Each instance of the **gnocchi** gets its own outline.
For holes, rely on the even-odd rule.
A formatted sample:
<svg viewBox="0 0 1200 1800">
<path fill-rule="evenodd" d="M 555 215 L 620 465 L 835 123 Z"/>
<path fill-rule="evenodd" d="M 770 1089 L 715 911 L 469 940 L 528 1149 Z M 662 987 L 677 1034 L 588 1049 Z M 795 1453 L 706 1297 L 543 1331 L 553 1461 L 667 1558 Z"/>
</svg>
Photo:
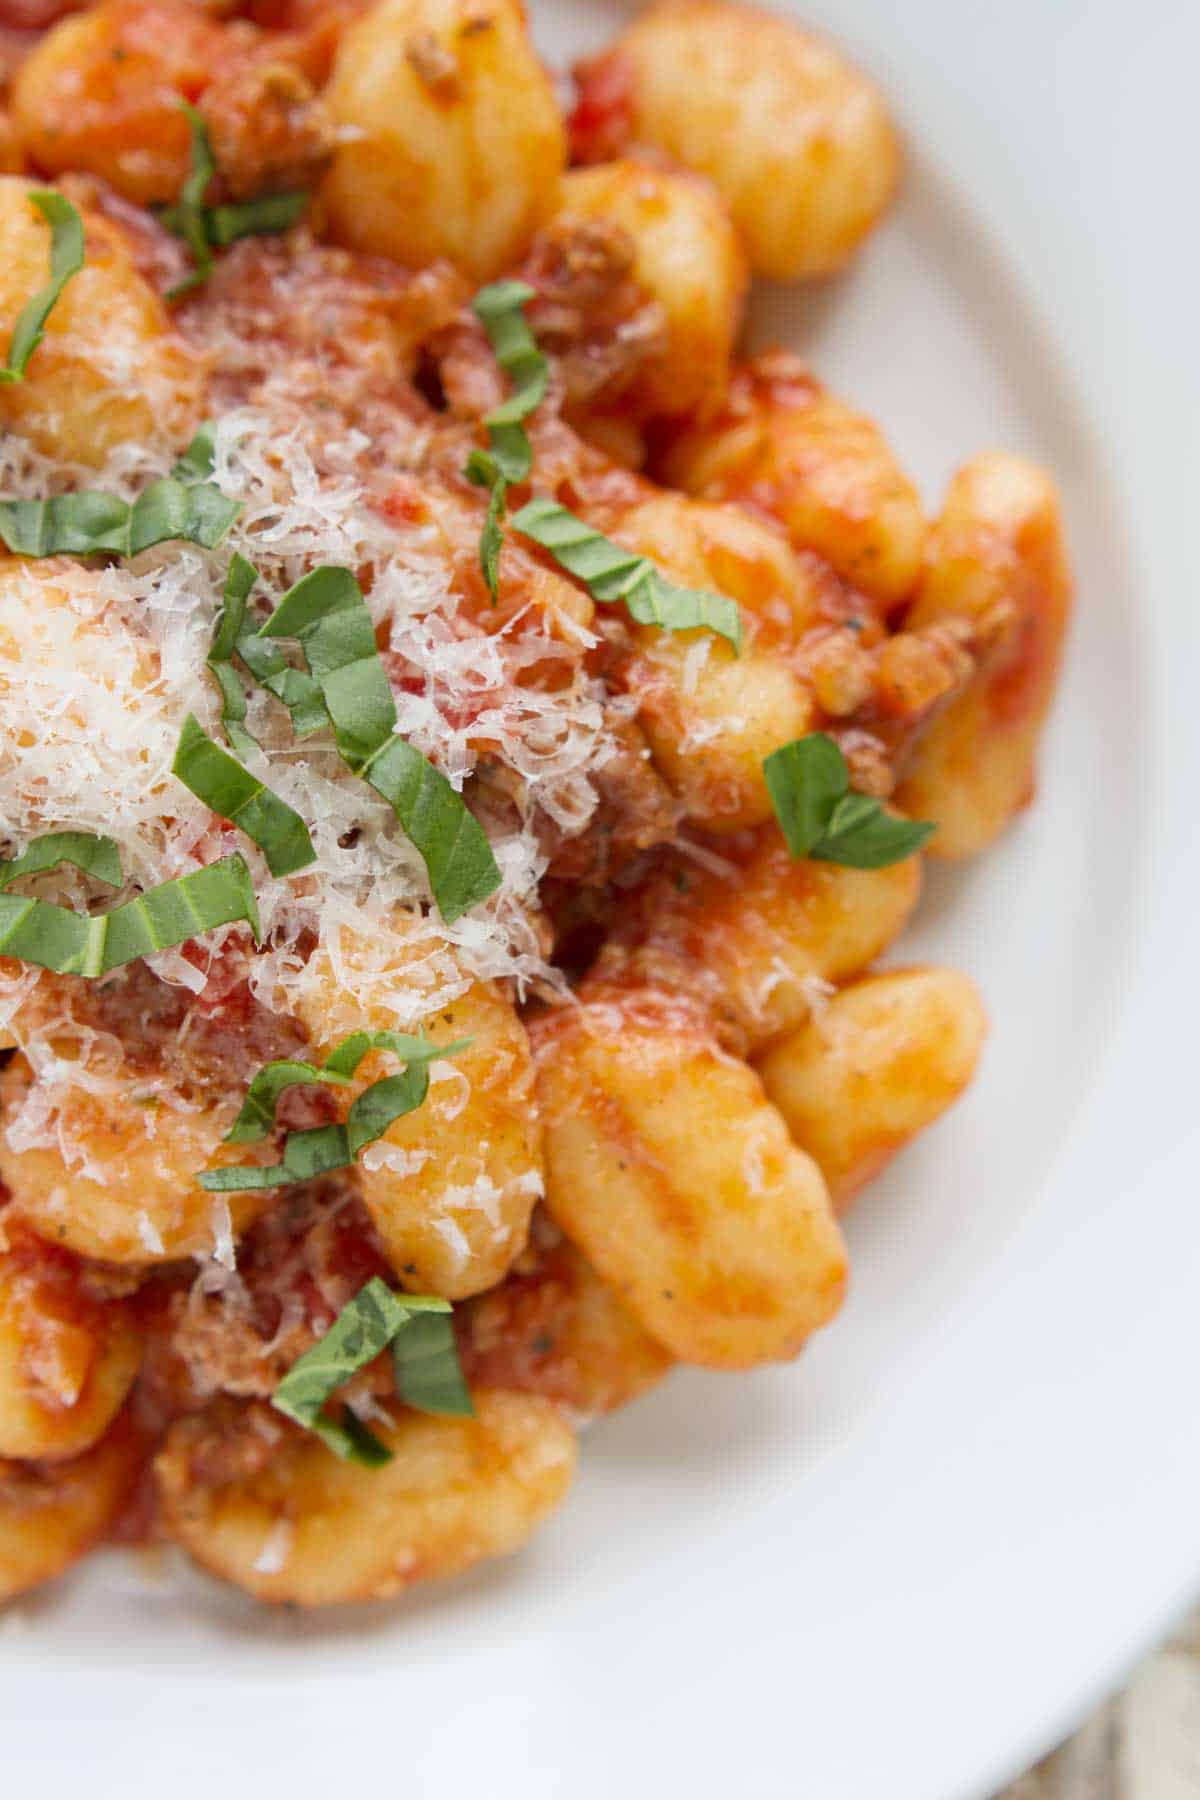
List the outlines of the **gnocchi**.
<svg viewBox="0 0 1200 1800">
<path fill-rule="evenodd" d="M 596 100 L 614 87 L 620 99 L 601 103 L 604 120 L 617 111 L 630 140 L 655 146 L 712 180 L 727 202 L 756 274 L 781 282 L 824 275 L 843 265 L 885 210 L 896 187 L 900 162 L 897 137 L 877 89 L 819 37 L 767 12 L 713 0 L 680 0 L 650 7 L 601 58 L 580 67 L 577 143 L 587 157 Z"/>
<path fill-rule="evenodd" d="M 476 281 L 489 280 L 521 257 L 537 228 L 554 210 L 565 153 L 564 133 L 550 83 L 531 47 L 518 0 L 383 0 L 345 33 L 327 94 L 328 106 L 344 135 L 322 192 L 331 227 L 338 241 L 417 267 L 444 256 Z"/>
<path fill-rule="evenodd" d="M 129 1303 L 116 1299 L 103 1302 L 86 1293 L 79 1268 L 69 1259 L 15 1236 L 0 1257 L 0 1456 L 6 1459 L 58 1461 L 82 1454 L 101 1438 L 125 1402 L 141 1364 L 141 1341 Z"/>
<path fill-rule="evenodd" d="M 932 853 L 951 859 L 985 848 L 1032 795 L 1038 742 L 1057 678 L 1070 608 L 1071 589 L 1057 495 L 1046 473 L 1021 458 L 993 454 L 976 459 L 956 476 L 931 542 L 927 567 L 908 619 L 913 626 L 957 618 L 997 623 L 1002 641 L 965 693 L 934 721 L 918 748 L 898 795 L 900 803 L 937 823 Z"/>
<path fill-rule="evenodd" d="M 976 1069 L 987 1024 L 978 991 L 966 977 L 946 969 L 903 969 L 859 979 L 832 997 L 800 1030 L 777 1043 L 757 1066 L 767 1093 L 782 1115 L 793 1137 L 815 1158 L 839 1211 L 882 1170 L 899 1149 L 936 1120 L 965 1089 Z"/>
<path fill-rule="evenodd" d="M 525 1030 L 507 998 L 486 984 L 476 983 L 461 997 L 428 1016 L 429 1031 L 444 1043 L 465 1042 L 465 1047 L 444 1065 L 434 1064 L 430 1098 L 418 1111 L 396 1120 L 364 1157 L 359 1178 L 363 1197 L 397 1277 L 407 1287 L 456 1300 L 496 1285 L 524 1245 L 534 1206 L 542 1191 L 541 1142 L 533 1096 L 533 1066 Z M 354 992 L 355 947 L 346 950 L 339 989 L 327 958 L 319 954 L 309 966 L 299 1009 L 317 1048 L 327 1049 L 354 1029 L 385 1027 L 388 987 L 402 981 L 402 970 L 370 982 L 364 970 L 358 994 Z M 377 1071 L 365 1067 L 360 1085 L 365 1086 Z"/>
<path fill-rule="evenodd" d="M 542 1515 L 562 1501 L 576 1463 L 573 1433 L 552 1403 L 533 1395 L 481 1392 L 473 1419 L 435 1419 L 406 1414 L 374 1425 L 393 1457 L 383 1470 L 366 1470 L 336 1461 L 319 1443 L 252 1409 L 214 1419 L 199 1414 L 174 1426 L 155 1465 L 167 1533 L 202 1566 L 269 1602 L 311 1606 L 386 1598 L 421 1580 L 448 1578 L 487 1557 L 509 1554 L 522 1547 Z M 226 1476 L 222 1452 L 234 1463 Z"/>
<path fill-rule="evenodd" d="M 789 1357 L 838 1310 L 846 1282 L 846 1257 L 817 1165 L 794 1145 L 751 1071 L 720 1051 L 698 1013 L 682 1001 L 664 1001 L 653 993 L 596 988 L 579 1014 L 552 1021 L 538 1037 L 539 1091 L 546 1118 L 547 1204 L 553 1216 L 656 1339 L 680 1359 L 721 1369 Z"/>
<path fill-rule="evenodd" d="M 226 1110 L 174 1111 L 160 1100 L 140 1105 L 135 1084 L 127 1081 L 97 1092 L 71 1085 L 60 1098 L 57 1122 L 60 1142 L 74 1147 L 74 1153 L 36 1144 L 14 1150 L 11 1139 L 0 1135 L 0 1179 L 7 1184 L 16 1214 L 47 1240 L 83 1256 L 108 1262 L 141 1265 L 212 1253 L 226 1230 L 240 1234 L 265 1205 L 262 1190 L 232 1194 L 220 1202 L 196 1180 L 200 1171 L 246 1160 L 246 1151 L 223 1141 L 231 1120 Z M 27 1059 L 18 1053 L 0 1078 L 0 1107 L 11 1117 L 28 1103 L 36 1081 Z"/>
<path fill-rule="evenodd" d="M 779 521 L 795 549 L 817 552 L 850 584 L 888 609 L 910 598 L 922 569 L 927 527 L 919 497 L 874 421 L 825 392 L 795 358 L 774 356 L 739 372 L 726 414 L 712 424 L 685 432 L 669 450 L 663 468 L 668 480 L 706 499 L 737 500 Z"/>
<path fill-rule="evenodd" d="M 91 1450 L 68 1461 L 53 1463 L 0 1461 L 0 1604 L 59 1576 L 96 1544 L 110 1528 L 128 1497 L 140 1466 L 140 1448 L 131 1428 L 121 1422 Z"/>
<path fill-rule="evenodd" d="M 95 212 L 85 215 L 88 251 L 86 265 L 71 281 L 47 322 L 46 337 L 24 380 L 0 386 L 0 422 L 45 455 L 67 464 L 100 467 L 119 446 L 165 438 L 175 448 L 182 448 L 199 418 L 203 375 L 197 358 L 172 328 L 161 300 L 138 272 L 120 228 Z M 20 176 L 0 176 L 0 231 L 7 251 L 0 274 L 0 318 L 10 321 L 46 282 L 51 230 L 30 204 L 31 185 Z"/>
<path fill-rule="evenodd" d="M 734 343 L 741 325 L 747 281 L 744 253 L 732 223 L 715 191 L 702 179 L 630 160 L 567 172 L 561 186 L 561 212 L 566 219 L 598 222 L 624 231 L 632 245 L 634 277 L 660 307 L 664 322 L 663 342 L 635 385 L 623 394 L 624 407 L 646 415 L 704 415 L 720 407 Z"/>
</svg>

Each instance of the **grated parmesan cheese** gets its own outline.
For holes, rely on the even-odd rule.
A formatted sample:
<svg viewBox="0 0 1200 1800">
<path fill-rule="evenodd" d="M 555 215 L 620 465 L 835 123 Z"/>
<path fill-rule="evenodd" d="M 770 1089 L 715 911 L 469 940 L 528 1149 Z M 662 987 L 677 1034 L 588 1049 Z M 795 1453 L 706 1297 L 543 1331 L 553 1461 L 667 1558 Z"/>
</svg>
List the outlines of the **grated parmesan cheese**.
<svg viewBox="0 0 1200 1800">
<path fill-rule="evenodd" d="M 583 673 L 579 656 L 532 607 L 489 636 L 461 613 L 434 527 L 397 529 L 373 505 L 358 476 L 368 441 L 354 430 L 320 446 L 320 468 L 300 428 L 247 405 L 222 416 L 215 433 L 214 480 L 243 509 L 226 543 L 217 552 L 171 543 L 98 571 L 66 558 L 0 566 L 0 854 L 19 854 L 35 836 L 61 828 L 111 835 L 120 849 L 130 892 L 188 873 L 237 847 L 252 866 L 265 936 L 265 950 L 249 961 L 252 992 L 268 1009 L 295 1015 L 313 945 L 323 948 L 340 980 L 343 940 L 356 948 L 355 982 L 403 1029 L 461 996 L 473 979 L 509 979 L 520 994 L 564 985 L 546 959 L 537 928 L 538 885 L 547 863 L 535 829 L 540 815 L 568 836 L 584 830 L 597 804 L 591 777 L 613 751 L 598 684 Z M 432 905 L 424 866 L 386 803 L 348 772 L 327 732 L 296 744 L 283 708 L 251 686 L 248 725 L 263 747 L 247 765 L 307 821 L 318 860 L 293 878 L 273 878 L 256 848 L 217 819 L 170 772 L 183 719 L 192 712 L 209 732 L 218 730 L 218 698 L 205 664 L 230 556 L 236 550 L 256 564 L 269 605 L 318 562 L 343 564 L 361 573 L 373 617 L 384 626 L 400 728 L 460 789 L 476 769 L 481 742 L 518 803 L 501 828 L 488 821 L 502 884 L 490 901 L 447 927 Z M 65 1089 L 119 1073 L 121 1046 L 63 1020 L 55 1033 L 30 997 L 47 983 L 38 971 L 12 964 L 0 970 L 0 1025 L 32 1058 L 38 1080 L 8 1132 L 14 1148 L 53 1141 L 76 1161 L 83 1151 L 55 1129 Z M 131 497 L 171 465 L 167 449 L 124 447 L 100 473 L 52 465 L 16 437 L 0 436 L 0 492 L 31 498 L 90 484 Z M 161 952 L 150 964 L 161 979 L 202 997 L 234 927 L 222 928 L 194 946 Z M 66 868 L 38 879 L 41 897 L 78 905 L 85 893 L 79 876 Z M 523 684 L 526 669 L 558 659 L 563 683 L 552 691 Z M 71 1058 L 61 1057 L 62 1034 L 75 1032 Z M 22 1014 L 37 1012 L 37 1032 L 22 1029 Z"/>
</svg>

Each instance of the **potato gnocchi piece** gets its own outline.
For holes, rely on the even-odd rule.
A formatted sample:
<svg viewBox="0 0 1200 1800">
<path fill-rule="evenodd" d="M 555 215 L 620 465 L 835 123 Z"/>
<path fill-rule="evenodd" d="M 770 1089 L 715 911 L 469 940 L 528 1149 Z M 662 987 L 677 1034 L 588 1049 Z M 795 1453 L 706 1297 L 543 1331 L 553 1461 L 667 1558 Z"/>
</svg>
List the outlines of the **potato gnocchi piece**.
<svg viewBox="0 0 1200 1800">
<path fill-rule="evenodd" d="M 131 1489 L 141 1464 L 143 1447 L 123 1419 L 92 1449 L 73 1460 L 51 1463 L 0 1461 L 0 1604 L 62 1574 L 108 1532 Z"/>
<path fill-rule="evenodd" d="M 551 84 L 531 46 L 519 0 L 384 0 L 345 32 L 325 98 L 344 136 L 322 191 L 333 236 L 352 248 L 380 253 L 415 268 L 444 256 L 476 281 L 486 281 L 519 261 L 538 227 L 555 211 L 566 138 Z"/>
<path fill-rule="evenodd" d="M 199 362 L 171 326 L 161 302 L 135 268 L 119 229 L 96 213 L 84 213 L 88 254 L 84 268 L 70 279 L 49 316 L 44 340 L 32 356 L 24 380 L 0 386 L 0 423 L 27 437 L 40 452 L 68 463 L 98 468 L 120 444 L 163 440 L 181 445 L 198 422 L 202 387 Z M 6 356 L 12 328 L 23 305 L 46 284 L 49 268 L 50 227 L 28 202 L 34 185 L 17 176 L 0 177 L 0 236 L 6 248 L 0 275 L 0 354 Z"/>
<path fill-rule="evenodd" d="M 904 809 L 938 824 L 930 852 L 951 859 L 985 848 L 1033 795 L 1038 741 L 1056 686 L 1071 604 L 1071 580 L 1057 491 L 1049 476 L 1036 465 L 1016 456 L 993 452 L 974 459 L 955 476 L 931 540 L 926 570 L 907 623 L 911 629 L 959 617 L 977 626 L 1007 620 L 999 649 L 961 696 L 936 719 L 920 743 L 896 797 Z"/>
<path fill-rule="evenodd" d="M 897 1151 L 930 1125 L 961 1095 L 975 1073 L 986 1030 L 986 1016 L 976 986 L 966 977 L 948 969 L 914 968 L 886 972 L 854 982 L 831 999 L 809 1023 L 777 1044 L 757 1066 L 767 1094 L 783 1116 L 794 1139 L 817 1160 L 839 1212 L 885 1167 Z"/>
<path fill-rule="evenodd" d="M 659 771 L 686 807 L 687 816 L 712 832 L 729 832 L 760 824 L 773 815 L 761 764 L 768 754 L 813 727 L 811 695 L 772 645 L 796 640 L 816 614 L 810 580 L 777 532 L 732 506 L 700 503 L 663 493 L 625 514 L 613 535 L 621 543 L 652 558 L 679 584 L 721 592 L 739 603 L 746 641 L 741 655 L 708 632 L 666 632 L 653 627 L 635 627 L 636 655 L 630 660 L 627 681 L 640 702 L 639 719 Z"/>
<path fill-rule="evenodd" d="M 101 177 L 127 198 L 143 206 L 175 200 L 189 168 L 189 128 L 179 98 L 194 99 L 221 61 L 224 32 L 201 8 L 158 0 L 107 0 L 62 19 L 37 42 L 17 72 L 12 91 L 13 123 L 34 165 L 53 177 L 75 170 Z"/>
<path fill-rule="evenodd" d="M 403 1410 L 386 1420 L 372 1418 L 371 1428 L 393 1453 L 393 1461 L 377 1469 L 337 1461 L 318 1438 L 284 1425 L 278 1416 L 257 1407 L 195 1415 L 174 1425 L 155 1464 L 164 1529 L 199 1565 L 265 1601 L 310 1607 L 390 1597 L 417 1582 L 453 1576 L 483 1559 L 515 1552 L 565 1496 L 575 1467 L 575 1437 L 556 1406 L 536 1395 L 484 1391 L 475 1394 L 476 1418 L 435 1418 Z"/>
<path fill-rule="evenodd" d="M 701 1009 L 674 996 L 599 986 L 584 990 L 584 1005 L 549 1016 L 535 1027 L 541 1101 L 546 1124 L 547 1208 L 604 1279 L 612 1284 L 647 1330 L 680 1360 L 721 1369 L 789 1358 L 838 1311 L 846 1283 L 846 1256 L 817 1164 L 793 1145 L 753 1071 L 718 1049 Z"/>
<path fill-rule="evenodd" d="M 749 252 L 753 273 L 780 281 L 824 275 L 842 266 L 880 217 L 895 192 L 900 168 L 899 144 L 878 89 L 824 40 L 783 19 L 752 8 L 701 0 L 651 6 L 604 55 L 577 70 L 580 94 L 575 147 L 590 158 L 588 119 L 620 115 L 627 139 L 657 147 L 710 178 L 724 198 Z M 613 154 L 612 135 L 600 139 L 601 153 Z"/>
<path fill-rule="evenodd" d="M 244 19 L 211 16 L 215 9 L 180 0 L 105 0 L 61 20 L 36 43 L 15 74 L 12 103 L 15 129 L 33 164 L 54 177 L 73 171 L 97 176 L 126 198 L 144 207 L 175 201 L 191 168 L 190 128 L 180 102 L 198 103 L 209 127 L 217 166 L 228 197 L 244 201 L 262 192 L 309 188 L 327 160 L 327 123 L 312 88 L 327 72 L 322 29 L 262 32 Z"/>
<path fill-rule="evenodd" d="M 927 527 L 919 496 L 875 422 L 826 392 L 797 357 L 773 352 L 738 372 L 726 412 L 710 425 L 687 430 L 667 451 L 662 469 L 668 482 L 709 500 L 736 500 L 780 521 L 794 549 L 815 551 L 847 582 L 888 609 L 910 597 L 921 571 Z"/>
<path fill-rule="evenodd" d="M 562 181 L 560 209 L 564 217 L 621 227 L 632 243 L 634 279 L 660 305 L 666 329 L 661 347 L 622 395 L 622 407 L 642 416 L 709 415 L 724 400 L 731 354 L 742 320 L 747 282 L 744 252 L 720 198 L 704 179 L 629 160 L 569 172 Z"/>
<path fill-rule="evenodd" d="M 600 960 L 601 972 L 620 981 L 681 989 L 703 1000 L 723 1035 L 743 1053 L 754 1054 L 806 1021 L 827 984 L 844 981 L 870 964 L 901 933 L 919 897 L 921 876 L 919 856 L 878 870 L 860 870 L 812 860 L 792 861 L 776 825 L 764 827 L 724 873 L 681 864 L 667 877 L 654 880 L 638 895 Z"/>
<path fill-rule="evenodd" d="M 547 1217 L 535 1218 L 535 1244 L 499 1286 L 469 1302 L 460 1315 L 464 1367 L 471 1385 L 539 1393 L 584 1416 L 610 1412 L 632 1401 L 667 1374 L 674 1361 L 666 1349 L 648 1334 L 611 1285 L 601 1280 L 582 1253 L 558 1232 Z"/>
<path fill-rule="evenodd" d="M 525 1030 L 512 1004 L 494 984 L 476 983 L 459 999 L 426 1017 L 427 1034 L 444 1043 L 470 1037 L 471 1045 L 451 1060 L 432 1064 L 430 1092 L 422 1107 L 400 1119 L 358 1161 L 361 1192 L 389 1260 L 405 1288 L 458 1299 L 495 1285 L 525 1244 L 532 1213 L 543 1187 L 540 1126 L 537 1120 L 532 1060 Z M 343 944 L 339 974 L 326 951 L 319 950 L 311 961 L 297 1013 L 321 1056 L 352 1031 L 395 1025 L 387 994 L 405 980 L 402 968 L 369 978 L 370 947 Z M 344 1104 L 385 1070 L 374 1055 L 365 1062 Z"/>
<path fill-rule="evenodd" d="M 274 1148 L 223 1143 L 234 1112 L 227 1103 L 199 1110 L 139 1104 L 137 1079 L 128 1074 L 116 1077 L 102 1090 L 65 1084 L 57 1094 L 55 1142 L 14 1149 L 6 1127 L 25 1104 L 36 1078 L 25 1055 L 16 1055 L 0 1078 L 0 1174 L 12 1194 L 13 1213 L 44 1239 L 86 1257 L 123 1264 L 152 1264 L 192 1255 L 211 1256 L 226 1227 L 226 1206 L 234 1235 L 239 1235 L 273 1200 L 269 1191 L 212 1195 L 197 1184 L 200 1170 L 245 1162 L 277 1160 Z"/>
<path fill-rule="evenodd" d="M 91 1447 L 108 1429 L 128 1395 L 141 1361 L 141 1342 L 130 1307 L 120 1300 L 102 1302 L 85 1293 L 77 1264 L 13 1232 L 9 1248 L 0 1255 L 0 1458 L 55 1461 L 77 1456 Z"/>
</svg>

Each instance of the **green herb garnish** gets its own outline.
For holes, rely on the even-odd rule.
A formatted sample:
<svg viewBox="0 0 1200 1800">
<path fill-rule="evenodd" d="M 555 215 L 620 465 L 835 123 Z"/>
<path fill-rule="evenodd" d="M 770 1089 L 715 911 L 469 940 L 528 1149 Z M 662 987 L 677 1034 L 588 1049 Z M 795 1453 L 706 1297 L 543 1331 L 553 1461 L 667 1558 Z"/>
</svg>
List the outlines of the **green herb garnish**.
<svg viewBox="0 0 1200 1800">
<path fill-rule="evenodd" d="M 197 108 L 181 101 L 191 132 L 191 168 L 176 205 L 160 208 L 158 216 L 167 229 L 186 241 L 194 258 L 191 274 L 167 292 L 167 299 L 175 299 L 205 283 L 214 268 L 213 248 L 224 248 L 242 237 L 283 232 L 300 219 L 309 199 L 307 191 L 265 195 L 245 203 L 208 206 L 204 198 L 217 170 L 207 126 Z"/>
<path fill-rule="evenodd" d="M 254 738 L 245 730 L 246 702 L 232 659 L 235 655 L 244 663 L 256 682 L 282 702 L 290 713 L 294 734 L 301 739 L 331 723 L 319 689 L 309 673 L 291 666 L 278 646 L 259 639 L 253 624 L 246 624 L 247 602 L 257 576 L 256 568 L 239 554 L 234 554 L 225 586 L 222 616 L 210 650 L 208 666 L 219 684 L 223 701 L 222 721 L 231 745 L 243 756 L 247 746 L 256 747 Z"/>
<path fill-rule="evenodd" d="M 726 639 L 738 651 L 741 643 L 741 623 L 738 608 L 727 596 L 673 586 L 651 560 L 619 546 L 552 499 L 538 495 L 512 517 L 512 526 L 547 550 L 557 563 L 586 586 L 594 598 L 601 603 L 623 602 L 634 621 L 676 631 L 704 628 Z"/>
<path fill-rule="evenodd" d="M 154 888 L 107 913 L 93 917 L 35 899 L 0 892 L 0 953 L 60 973 L 97 978 L 117 967 L 187 941 L 215 927 L 232 922 L 249 923 L 257 940 L 262 932 L 249 870 L 241 855 L 235 853 L 214 864 Z M 15 878 L 9 865 L 8 882 Z"/>
<path fill-rule="evenodd" d="M 272 1395 L 271 1404 L 294 1423 L 318 1434 L 332 1451 L 345 1460 L 377 1468 L 391 1460 L 391 1452 L 347 1409 L 339 1422 L 323 1411 L 332 1394 L 391 1344 L 397 1369 L 397 1387 L 407 1404 L 432 1412 L 472 1413 L 473 1408 L 463 1380 L 449 1318 L 451 1305 L 441 1298 L 394 1293 L 380 1278 L 374 1278 L 345 1306 L 324 1336 L 297 1360 Z M 431 1317 L 441 1320 L 442 1331 L 422 1338 L 412 1359 L 404 1359 L 398 1349 L 402 1336 Z M 406 1370 L 403 1380 L 417 1397 L 412 1399 L 402 1390 L 401 1363 Z"/>
<path fill-rule="evenodd" d="M 509 485 L 527 479 L 532 469 L 532 448 L 523 422 L 545 398 L 549 367 L 524 317 L 523 308 L 536 291 L 518 280 L 502 280 L 481 289 L 472 304 L 500 365 L 513 382 L 511 397 L 484 417 L 491 449 L 472 451 L 464 472 L 473 483 L 490 488 L 490 498 L 480 543 L 480 565 L 493 600 L 497 598 L 502 529 Z"/>
<path fill-rule="evenodd" d="M 291 1059 L 267 1064 L 252 1080 L 246 1100 L 225 1141 L 242 1143 L 259 1142 L 273 1129 L 278 1098 L 289 1085 L 321 1083 L 347 1084 L 369 1051 L 390 1051 L 406 1064 L 402 1072 L 372 1083 L 352 1102 L 346 1121 L 288 1134 L 281 1162 L 273 1165 L 239 1165 L 202 1172 L 196 1179 L 209 1191 L 244 1191 L 285 1186 L 352 1165 L 363 1149 L 383 1135 L 394 1121 L 421 1106 L 428 1092 L 428 1063 L 463 1050 L 469 1039 L 442 1046 L 420 1037 L 385 1030 L 356 1032 L 341 1042 L 320 1067 Z"/>
<path fill-rule="evenodd" d="M 827 734 L 816 732 L 785 745 L 764 760 L 763 769 L 772 804 L 793 858 L 806 857 L 861 869 L 877 869 L 905 860 L 924 845 L 936 829 L 934 824 L 898 818 L 886 812 L 878 800 L 850 791 L 849 771 L 841 749 Z"/>
<path fill-rule="evenodd" d="M 474 1406 L 461 1369 L 451 1318 L 439 1309 L 413 1313 L 409 1323 L 393 1338 L 391 1346 L 397 1394 L 410 1407 L 441 1416 L 474 1416 Z"/>
<path fill-rule="evenodd" d="M 46 285 L 27 301 L 18 316 L 12 333 L 6 365 L 0 369 L 0 383 L 13 383 L 23 379 L 30 359 L 43 339 L 46 321 L 69 280 L 83 268 L 85 257 L 84 230 L 78 210 L 56 190 L 36 190 L 27 196 L 51 227 L 50 256 L 50 278 Z"/>
<path fill-rule="evenodd" d="M 465 1039 L 441 1046 L 423 1037 L 386 1030 L 354 1032 L 339 1043 L 322 1066 L 291 1059 L 280 1059 L 264 1065 L 252 1079 L 242 1108 L 225 1141 L 254 1142 L 263 1140 L 274 1127 L 277 1104 L 283 1092 L 291 1085 L 310 1085 L 323 1082 L 345 1085 L 350 1082 L 368 1051 L 387 1051 L 411 1066 L 451 1056 L 468 1047 L 471 1040 Z"/>
<path fill-rule="evenodd" d="M 66 863 L 111 888 L 119 888 L 123 881 L 119 848 L 113 839 L 84 832 L 65 831 L 46 834 L 32 842 L 22 855 L 0 863 L 0 893 L 19 879 L 43 873 Z"/>
<path fill-rule="evenodd" d="M 256 636 L 242 639 L 238 651 L 253 672 L 257 648 L 281 637 L 298 641 L 309 673 L 333 727 L 337 748 L 349 768 L 387 800 L 425 863 L 434 897 L 448 924 L 495 891 L 502 879 L 485 832 L 449 781 L 422 754 L 395 733 L 398 713 L 376 642 L 374 628 L 358 582 L 348 569 L 325 565 L 313 571 L 291 588 Z"/>
<path fill-rule="evenodd" d="M 40 500 L 0 500 L 0 538 L 11 553 L 33 558 L 61 553 L 78 554 L 110 553 L 131 557 L 156 544 L 173 539 L 189 541 L 211 550 L 220 544 L 240 510 L 239 503 L 227 499 L 212 481 L 212 427 L 205 425 L 168 476 L 154 482 L 132 503 L 102 492 L 86 491 Z"/>
<path fill-rule="evenodd" d="M 518 280 L 502 280 L 482 289 L 473 300 L 473 310 L 485 329 L 498 363 L 513 383 L 513 392 L 507 400 L 487 414 L 483 421 L 488 431 L 492 454 L 507 482 L 526 480 L 532 468 L 532 451 L 523 422 L 545 398 L 548 380 L 548 365 L 524 317 L 523 307 L 536 296 L 535 290 Z"/>
<path fill-rule="evenodd" d="M 307 826 L 298 814 L 205 733 L 193 715 L 188 715 L 183 726 L 172 767 L 173 774 L 213 811 L 240 829 L 262 850 L 272 875 L 283 876 L 299 871 L 317 860 Z"/>
<path fill-rule="evenodd" d="M 231 661 L 244 628 L 247 600 L 257 577 L 257 570 L 239 553 L 234 553 L 223 590 L 223 608 L 207 659 L 207 666 L 216 681 L 222 700 L 221 723 L 228 742 L 238 755 L 243 757 L 260 746 L 245 726 L 247 704 L 241 681 Z"/>
</svg>

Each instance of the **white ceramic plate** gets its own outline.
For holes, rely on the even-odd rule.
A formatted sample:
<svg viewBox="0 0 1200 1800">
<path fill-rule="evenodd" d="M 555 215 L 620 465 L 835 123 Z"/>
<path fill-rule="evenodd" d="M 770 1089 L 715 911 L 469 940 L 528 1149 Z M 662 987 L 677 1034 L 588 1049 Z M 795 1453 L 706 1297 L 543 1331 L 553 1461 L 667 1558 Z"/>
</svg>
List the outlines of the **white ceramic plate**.
<svg viewBox="0 0 1200 1800">
<path fill-rule="evenodd" d="M 796 1367 L 745 1377 L 682 1376 L 591 1435 L 575 1498 L 526 1556 L 403 1606 L 316 1622 L 255 1612 L 198 1579 L 155 1581 L 133 1562 L 107 1558 L 9 1620 L 0 1637 L 0 1754 L 4 1792 L 146 1794 L 209 1800 L 213 1791 L 315 1800 L 364 1791 L 513 1800 L 610 1800 L 613 1794 L 849 1800 L 962 1800 L 986 1794 L 1073 1723 L 1200 1583 L 1200 1201 L 1196 1181 L 1200 1099 L 1187 1003 L 1197 995 L 1195 775 L 1200 711 L 1183 684 L 1198 665 L 1187 414 L 1195 398 L 1194 70 L 1200 57 L 1200 14 L 1188 0 L 905 0 L 811 0 L 805 14 L 836 32 L 884 81 L 914 150 L 903 206 L 848 278 L 809 296 L 773 295 L 759 328 L 807 348 L 832 382 L 881 418 L 934 501 L 954 464 L 992 442 L 1044 457 L 1064 482 L 1080 580 L 1079 618 L 1037 808 L 987 860 L 930 884 L 917 945 L 978 975 L 995 1025 L 982 1077 L 956 1115 L 871 1192 L 851 1222 L 856 1275 L 848 1311 Z M 620 8 L 546 0 L 534 9 L 542 43 L 556 60 L 609 35 Z"/>
</svg>

